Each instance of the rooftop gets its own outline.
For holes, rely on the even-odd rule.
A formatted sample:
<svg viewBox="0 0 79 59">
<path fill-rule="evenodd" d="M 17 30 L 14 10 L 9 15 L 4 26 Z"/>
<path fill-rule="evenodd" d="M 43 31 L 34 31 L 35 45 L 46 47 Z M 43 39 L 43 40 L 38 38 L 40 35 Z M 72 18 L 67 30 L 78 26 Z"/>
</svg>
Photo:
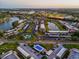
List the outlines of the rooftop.
<svg viewBox="0 0 79 59">
<path fill-rule="evenodd" d="M 9 51 L 7 52 L 1 56 L 1 59 L 20 59 L 16 54 L 16 52 L 14 51 Z"/>
<path fill-rule="evenodd" d="M 69 57 L 66 59 L 79 59 L 79 50 L 77 49 L 71 49 L 71 51 Z"/>
<path fill-rule="evenodd" d="M 18 48 L 18 49 L 25 57 L 30 56 L 34 58 L 35 59 L 41 59 L 42 56 L 39 54 L 38 56 L 38 53 L 37 53 L 31 48 L 27 45 L 20 45 Z M 24 52 L 23 53 L 23 51 L 24 51 Z"/>
</svg>

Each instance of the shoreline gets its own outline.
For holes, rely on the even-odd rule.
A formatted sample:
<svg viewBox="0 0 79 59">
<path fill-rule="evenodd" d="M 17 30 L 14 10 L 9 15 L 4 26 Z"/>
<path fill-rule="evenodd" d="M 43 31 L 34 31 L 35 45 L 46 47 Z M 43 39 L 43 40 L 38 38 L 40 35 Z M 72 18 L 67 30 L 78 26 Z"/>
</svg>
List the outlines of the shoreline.
<svg viewBox="0 0 79 59">
<path fill-rule="evenodd" d="M 0 19 L 0 24 L 2 24 L 9 21 L 10 16 L 3 18 Z"/>
</svg>

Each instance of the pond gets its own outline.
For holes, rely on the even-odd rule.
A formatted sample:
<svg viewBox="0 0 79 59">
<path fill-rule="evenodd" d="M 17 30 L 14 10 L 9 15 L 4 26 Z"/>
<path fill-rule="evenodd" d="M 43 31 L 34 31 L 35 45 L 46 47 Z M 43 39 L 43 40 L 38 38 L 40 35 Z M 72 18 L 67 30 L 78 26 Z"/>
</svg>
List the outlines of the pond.
<svg viewBox="0 0 79 59">
<path fill-rule="evenodd" d="M 12 28 L 12 23 L 19 20 L 19 18 L 17 17 L 13 17 L 9 18 L 9 21 L 4 23 L 0 24 L 0 30 L 8 30 Z"/>
</svg>

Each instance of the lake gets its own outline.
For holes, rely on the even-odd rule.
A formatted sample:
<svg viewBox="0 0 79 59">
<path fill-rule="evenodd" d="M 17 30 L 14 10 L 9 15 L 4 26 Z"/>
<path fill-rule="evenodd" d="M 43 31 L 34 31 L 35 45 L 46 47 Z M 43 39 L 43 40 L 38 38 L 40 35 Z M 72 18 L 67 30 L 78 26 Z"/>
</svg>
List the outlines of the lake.
<svg viewBox="0 0 79 59">
<path fill-rule="evenodd" d="M 0 30 L 8 30 L 12 28 L 12 23 L 19 20 L 19 18 L 17 17 L 13 17 L 9 18 L 9 21 L 4 23 L 0 24 Z"/>
</svg>

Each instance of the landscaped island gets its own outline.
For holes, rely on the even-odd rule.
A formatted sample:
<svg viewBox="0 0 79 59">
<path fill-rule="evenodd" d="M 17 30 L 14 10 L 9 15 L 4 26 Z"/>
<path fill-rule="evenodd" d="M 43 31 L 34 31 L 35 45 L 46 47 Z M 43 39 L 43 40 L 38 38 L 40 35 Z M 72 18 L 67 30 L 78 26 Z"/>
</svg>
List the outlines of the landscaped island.
<svg viewBox="0 0 79 59">
<path fill-rule="evenodd" d="M 2 14 L 0 14 L 0 24 L 1 24 L 9 20 L 10 15 Z"/>
</svg>

